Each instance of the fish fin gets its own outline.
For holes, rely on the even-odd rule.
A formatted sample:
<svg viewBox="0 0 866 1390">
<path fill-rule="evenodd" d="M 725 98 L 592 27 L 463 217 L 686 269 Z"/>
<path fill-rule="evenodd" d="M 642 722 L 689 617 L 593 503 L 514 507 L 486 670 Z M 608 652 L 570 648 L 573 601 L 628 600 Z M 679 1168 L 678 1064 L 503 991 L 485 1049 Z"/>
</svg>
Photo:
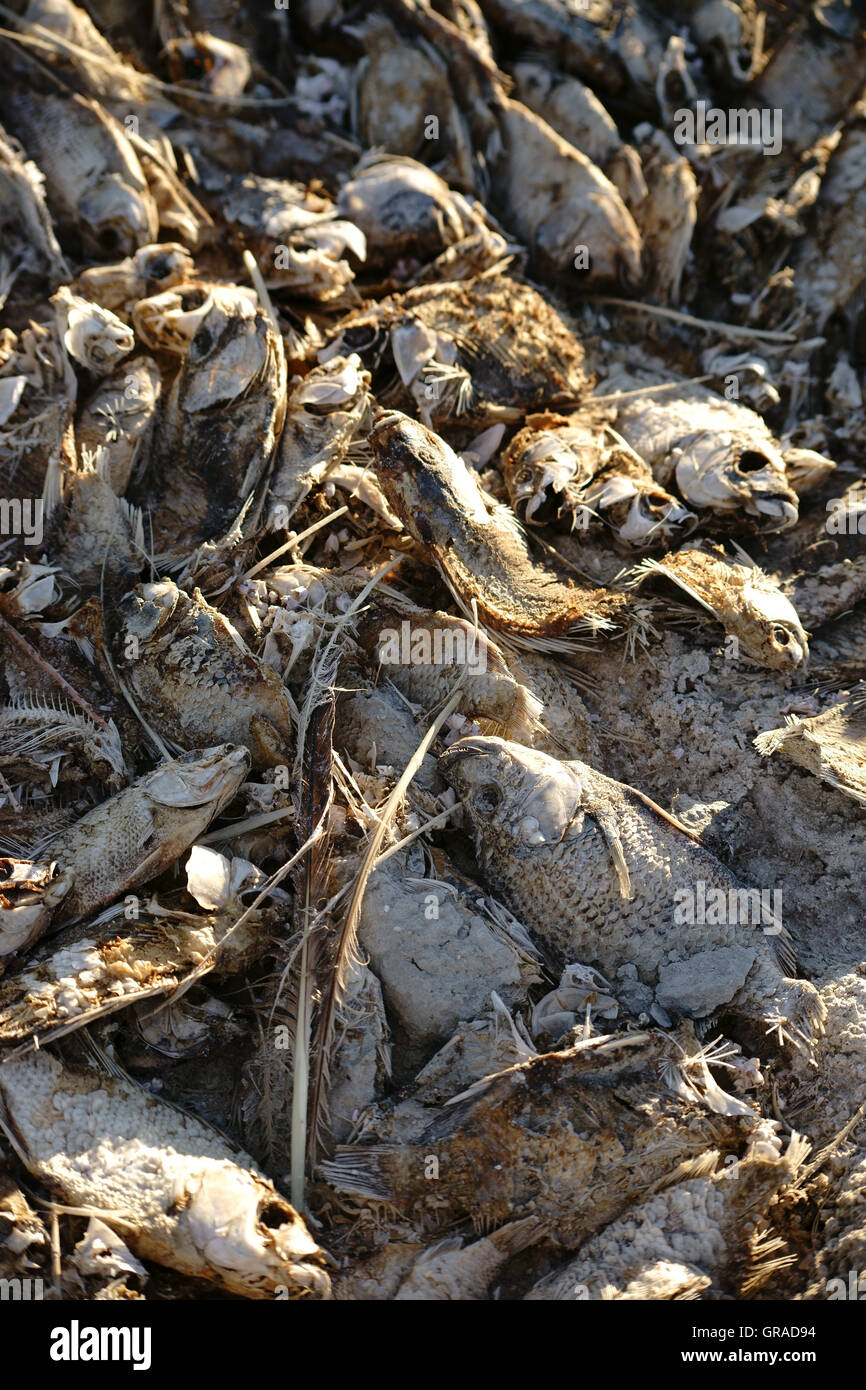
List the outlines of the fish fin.
<svg viewBox="0 0 866 1390">
<path fill-rule="evenodd" d="M 604 813 L 600 814 L 596 811 L 594 815 L 604 835 L 618 878 L 621 896 L 624 900 L 629 900 L 632 896 L 630 875 L 621 839 L 613 819 Z"/>
</svg>

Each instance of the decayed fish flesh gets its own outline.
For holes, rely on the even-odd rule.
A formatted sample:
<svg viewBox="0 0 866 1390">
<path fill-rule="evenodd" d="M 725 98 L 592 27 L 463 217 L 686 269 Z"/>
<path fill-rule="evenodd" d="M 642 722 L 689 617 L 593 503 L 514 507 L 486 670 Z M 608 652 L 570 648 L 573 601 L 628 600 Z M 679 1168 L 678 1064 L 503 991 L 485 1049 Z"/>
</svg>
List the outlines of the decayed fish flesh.
<svg viewBox="0 0 866 1390">
<path fill-rule="evenodd" d="M 441 1110 L 416 1143 L 390 1146 L 344 1146 L 321 1168 L 326 1179 L 341 1191 L 369 1201 L 389 1203 L 428 1224 L 470 1216 L 477 1229 L 490 1230 L 512 1219 L 536 1216 L 548 1222 L 562 1244 L 573 1249 L 679 1164 L 698 1157 L 707 1147 L 735 1150 L 758 1121 L 744 1107 L 721 1114 L 702 1104 L 696 1092 L 686 1101 L 677 1087 L 674 1044 L 664 1035 L 656 1032 L 592 1039 L 565 1050 L 536 1057 L 477 1084 Z M 673 1078 L 670 1085 L 659 1079 L 659 1065 L 667 1063 Z"/>
<path fill-rule="evenodd" d="M 458 795 L 465 798 L 484 872 L 493 890 L 525 924 L 566 960 L 577 958 L 611 976 L 622 964 L 633 964 L 652 998 L 666 1013 L 700 1018 L 724 1012 L 759 1028 L 758 1037 L 775 1029 L 786 1045 L 811 1051 L 814 1039 L 821 1034 L 823 1009 L 813 985 L 784 974 L 794 963 L 783 924 L 760 898 L 759 923 L 749 926 L 751 916 L 728 911 L 728 902 L 756 901 L 727 869 L 643 795 L 579 762 L 562 763 L 543 754 L 494 737 L 459 740 L 439 762 Z M 717 904 L 701 917 L 697 897 Z"/>
<path fill-rule="evenodd" d="M 697 524 L 697 517 L 656 482 L 648 465 L 634 453 L 605 438 L 604 425 L 594 426 L 580 416 L 569 418 L 551 414 L 529 415 L 525 427 L 512 439 L 501 465 L 511 504 L 518 516 L 529 523 L 565 522 L 569 529 L 588 530 L 595 518 L 606 524 L 620 541 L 633 548 L 670 545 L 688 535 Z"/>
<path fill-rule="evenodd" d="M 288 764 L 291 760 L 292 730 L 291 709 L 284 687 L 274 671 L 250 652 L 238 633 L 220 612 L 209 605 L 196 588 L 191 597 L 169 580 L 137 586 L 117 604 L 116 658 L 118 671 L 129 686 L 149 723 L 164 737 L 183 748 L 201 747 L 208 737 L 246 746 L 255 768 Z"/>
<path fill-rule="evenodd" d="M 785 726 L 762 733 L 753 741 L 759 752 L 767 756 L 777 752 L 861 804 L 866 805 L 866 715 L 862 691 L 857 689 L 848 700 L 812 718 L 802 719 L 795 715 L 789 716 Z"/>
<path fill-rule="evenodd" d="M 539 640 L 563 643 L 576 632 L 598 633 L 612 630 L 628 606 L 626 595 L 580 586 L 534 559 L 514 515 L 485 495 L 475 476 L 443 440 L 423 425 L 397 412 L 382 412 L 370 435 L 380 482 L 392 507 L 412 536 L 428 552 L 466 613 L 471 615 L 474 600 L 480 619 L 496 630 L 538 644 Z"/>
<path fill-rule="evenodd" d="M 141 1088 L 94 1071 L 68 1069 L 46 1053 L 11 1061 L 0 1066 L 0 1122 L 22 1161 L 62 1202 L 101 1211 L 108 1226 L 117 1227 L 136 1254 L 211 1281 L 240 1296 L 266 1298 L 283 1288 L 289 1297 L 328 1297 L 329 1283 L 324 1258 L 301 1218 L 244 1154 L 236 1152 L 203 1123 L 155 1099 Z"/>
<path fill-rule="evenodd" d="M 649 560 L 631 574 L 629 582 L 636 585 L 655 580 L 667 580 L 698 603 L 722 624 L 730 640 L 727 651 L 732 656 L 744 655 L 762 666 L 786 672 L 805 663 L 809 655 L 808 638 L 795 608 L 775 582 L 742 552 L 737 560 L 730 558 L 721 547 L 702 546 L 698 543 L 667 555 L 660 560 Z"/>
</svg>

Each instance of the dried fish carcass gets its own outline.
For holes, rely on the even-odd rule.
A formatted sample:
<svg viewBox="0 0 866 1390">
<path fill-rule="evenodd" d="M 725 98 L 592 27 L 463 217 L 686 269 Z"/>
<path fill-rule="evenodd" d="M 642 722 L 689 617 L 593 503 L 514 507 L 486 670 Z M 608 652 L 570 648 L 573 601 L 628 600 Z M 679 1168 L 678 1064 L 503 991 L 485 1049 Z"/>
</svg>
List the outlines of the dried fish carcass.
<svg viewBox="0 0 866 1390">
<path fill-rule="evenodd" d="M 358 354 L 333 356 L 290 385 L 286 409 L 286 416 L 268 496 L 268 524 L 275 529 L 287 528 L 290 518 L 314 485 L 325 482 L 332 470 L 343 462 L 355 442 L 363 439 L 363 427 L 371 407 L 369 372 L 363 371 Z"/>
<path fill-rule="evenodd" d="M 243 1153 L 238 1153 L 201 1122 L 155 1099 L 141 1088 L 91 1070 L 66 1068 L 53 1057 L 42 1053 L 6 1063 L 0 1068 L 0 1123 L 26 1167 L 64 1203 L 103 1211 L 107 1225 L 117 1225 L 135 1253 L 184 1273 L 203 1278 L 244 1297 L 271 1298 L 279 1288 L 291 1297 L 328 1297 L 329 1285 L 324 1256 L 299 1216 Z"/>
<path fill-rule="evenodd" d="M 785 726 L 763 732 L 754 740 L 755 746 L 764 756 L 779 753 L 796 765 L 818 777 L 833 788 L 866 806 L 866 712 L 864 708 L 863 691 L 858 687 L 848 699 L 816 716 L 805 719 L 790 715 Z"/>
<path fill-rule="evenodd" d="M 495 738 L 471 738 L 458 741 L 439 762 L 459 797 L 465 798 L 483 870 L 492 889 L 525 924 L 566 960 L 578 959 L 611 976 L 624 964 L 633 965 L 646 988 L 645 1011 L 659 1004 L 666 1014 L 699 1018 L 731 1013 L 738 1028 L 754 1031 L 762 1046 L 771 1029 L 786 1049 L 799 1049 L 808 1059 L 822 1030 L 823 1008 L 812 984 L 792 977 L 793 956 L 785 929 L 765 897 L 748 890 L 674 820 L 639 793 L 578 762 L 562 763 L 544 754 Z"/>
<path fill-rule="evenodd" d="M 656 482 L 648 465 L 638 455 L 605 437 L 606 427 L 583 418 L 542 414 L 527 417 L 525 427 L 511 440 L 501 465 L 511 504 L 518 516 L 528 523 L 563 522 L 571 529 L 587 530 L 596 518 L 608 526 L 617 540 L 630 547 L 671 546 L 697 526 L 697 517 Z"/>
<path fill-rule="evenodd" d="M 726 523 L 768 532 L 793 526 L 798 518 L 798 499 L 787 479 L 783 451 L 760 415 L 745 406 L 685 381 L 681 391 L 667 389 L 655 395 L 650 388 L 666 384 L 654 374 L 614 372 L 601 389 L 604 395 L 641 391 L 619 404 L 615 425 L 631 447 L 649 464 L 657 481 L 666 487 L 675 486 L 687 505 L 697 510 L 707 525 L 722 526 Z"/>
<path fill-rule="evenodd" d="M 47 276 L 52 285 L 68 279 L 70 273 L 57 239 L 46 201 L 43 175 L 36 164 L 26 158 L 20 146 L 0 128 L 0 243 L 2 250 L 4 282 L 3 299 L 22 271 L 33 277 Z"/>
<path fill-rule="evenodd" d="M 230 622 L 195 589 L 191 597 L 169 580 L 133 588 L 117 605 L 116 668 L 134 696 L 146 720 L 159 734 L 181 748 L 201 747 L 207 738 L 215 736 L 248 749 L 254 769 L 291 763 L 293 742 L 291 708 L 284 687 L 273 669 L 253 655 Z"/>
</svg>

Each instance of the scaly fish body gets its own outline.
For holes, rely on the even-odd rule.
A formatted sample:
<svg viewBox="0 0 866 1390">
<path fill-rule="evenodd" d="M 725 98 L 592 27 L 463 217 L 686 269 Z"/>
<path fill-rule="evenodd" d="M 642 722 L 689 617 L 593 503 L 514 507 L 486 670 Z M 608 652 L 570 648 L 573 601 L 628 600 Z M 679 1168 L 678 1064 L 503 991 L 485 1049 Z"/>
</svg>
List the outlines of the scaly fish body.
<svg viewBox="0 0 866 1390">
<path fill-rule="evenodd" d="M 496 895 L 564 959 L 591 963 L 611 979 L 622 965 L 632 965 L 666 1013 L 700 1017 L 728 1011 L 764 1033 L 777 1025 L 782 1036 L 809 1051 L 822 1028 L 822 1005 L 812 984 L 782 974 L 794 963 L 782 923 L 761 901 L 756 924 L 754 899 L 742 925 L 739 920 L 744 887 L 719 861 L 639 793 L 577 761 L 566 763 L 496 738 L 468 738 L 456 743 L 439 762 L 458 795 L 467 799 L 483 871 Z M 698 893 L 716 906 L 700 915 Z"/>
<path fill-rule="evenodd" d="M 90 812 L 50 842 L 50 858 L 73 878 L 73 887 L 63 902 L 58 921 L 72 921 L 114 900 L 136 885 L 154 877 L 170 866 L 197 838 L 235 794 L 249 771 L 249 753 L 243 748 L 223 744 L 165 762 Z"/>
</svg>

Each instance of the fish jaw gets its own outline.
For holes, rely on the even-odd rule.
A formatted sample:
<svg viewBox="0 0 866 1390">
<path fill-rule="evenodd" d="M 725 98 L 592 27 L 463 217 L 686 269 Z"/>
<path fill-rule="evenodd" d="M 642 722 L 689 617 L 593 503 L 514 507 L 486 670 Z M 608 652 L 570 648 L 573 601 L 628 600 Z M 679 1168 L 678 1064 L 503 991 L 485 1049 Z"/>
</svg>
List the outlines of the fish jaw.
<svg viewBox="0 0 866 1390">
<path fill-rule="evenodd" d="M 159 806 L 182 809 L 208 807 L 211 817 L 215 816 L 235 794 L 250 769 L 250 755 L 244 747 L 224 744 L 202 750 L 193 750 L 172 761 L 157 768 L 144 779 L 145 790 L 150 799 Z"/>
<path fill-rule="evenodd" d="M 722 513 L 741 511 L 756 520 L 762 531 L 786 530 L 797 522 L 799 514 L 799 500 L 789 484 L 781 455 L 764 440 L 757 440 L 731 432 L 705 431 L 686 443 L 676 460 L 675 473 L 678 488 L 687 505 Z"/>
</svg>

